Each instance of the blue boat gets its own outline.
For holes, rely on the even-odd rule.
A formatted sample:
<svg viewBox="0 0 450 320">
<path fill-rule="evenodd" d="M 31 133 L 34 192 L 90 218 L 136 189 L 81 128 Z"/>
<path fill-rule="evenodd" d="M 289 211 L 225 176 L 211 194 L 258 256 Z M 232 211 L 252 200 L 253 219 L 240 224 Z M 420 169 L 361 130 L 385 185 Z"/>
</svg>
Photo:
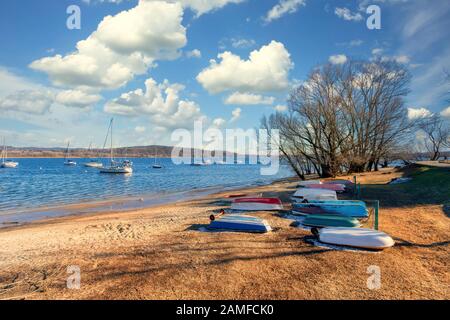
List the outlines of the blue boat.
<svg viewBox="0 0 450 320">
<path fill-rule="evenodd" d="M 340 203 L 329 203 L 326 202 L 322 203 L 297 203 L 293 204 L 293 213 L 308 214 L 328 214 L 341 215 L 349 217 L 360 218 L 364 218 L 368 217 L 368 210 L 366 206 L 358 203 L 348 203 L 344 204 Z"/>
<path fill-rule="evenodd" d="M 211 222 L 208 228 L 215 230 L 220 230 L 240 232 L 263 233 L 269 232 L 272 230 L 270 226 L 266 221 L 258 218 L 246 217 L 241 216 L 239 217 L 221 218 L 211 221 Z M 250 220 L 249 218 L 254 218 Z"/>
</svg>

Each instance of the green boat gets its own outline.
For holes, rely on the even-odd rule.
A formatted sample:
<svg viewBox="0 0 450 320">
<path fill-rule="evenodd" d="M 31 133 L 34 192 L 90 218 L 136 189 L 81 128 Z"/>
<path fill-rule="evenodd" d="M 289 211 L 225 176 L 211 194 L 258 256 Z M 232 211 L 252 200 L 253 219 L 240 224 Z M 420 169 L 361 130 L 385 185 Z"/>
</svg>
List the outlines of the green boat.
<svg viewBox="0 0 450 320">
<path fill-rule="evenodd" d="M 361 225 L 358 219 L 349 217 L 333 215 L 322 215 L 324 214 L 316 215 L 312 214 L 305 217 L 305 218 L 301 223 L 306 226 L 317 227 L 345 227 L 356 228 L 361 226 Z"/>
</svg>

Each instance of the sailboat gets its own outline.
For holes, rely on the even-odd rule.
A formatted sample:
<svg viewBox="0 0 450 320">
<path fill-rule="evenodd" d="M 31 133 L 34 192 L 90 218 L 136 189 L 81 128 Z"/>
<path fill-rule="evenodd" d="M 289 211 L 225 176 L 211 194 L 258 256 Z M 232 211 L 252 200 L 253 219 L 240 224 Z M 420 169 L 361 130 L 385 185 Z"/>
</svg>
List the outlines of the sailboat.
<svg viewBox="0 0 450 320">
<path fill-rule="evenodd" d="M 75 166 L 78 164 L 74 161 L 69 159 L 70 151 L 69 146 L 70 148 L 70 140 L 67 145 L 66 151 L 65 154 L 65 158 L 64 165 L 67 166 Z"/>
<path fill-rule="evenodd" d="M 132 162 L 128 160 L 125 160 L 121 163 L 114 160 L 113 145 L 113 120 L 115 119 L 111 119 L 106 138 L 106 143 L 108 136 L 108 134 L 111 134 L 110 141 L 110 162 L 111 160 L 110 166 L 104 167 L 99 168 L 100 172 L 100 173 L 115 174 L 129 174 L 133 173 Z"/>
<path fill-rule="evenodd" d="M 156 147 L 155 145 L 154 156 L 154 165 L 152 167 L 155 169 L 162 169 L 162 166 L 158 164 L 157 165 L 156 156 Z"/>
<path fill-rule="evenodd" d="M 10 160 L 7 159 L 7 152 L 6 139 L 4 139 L 4 144 L 2 154 L 2 160 L 0 164 L 0 168 L 16 168 L 19 164 L 20 163 Z"/>
<path fill-rule="evenodd" d="M 95 168 L 99 168 L 103 167 L 103 164 L 97 159 L 89 159 L 89 161 L 85 163 L 84 164 L 85 167 Z M 90 143 L 88 151 L 90 153 L 92 145 L 92 143 Z"/>
</svg>

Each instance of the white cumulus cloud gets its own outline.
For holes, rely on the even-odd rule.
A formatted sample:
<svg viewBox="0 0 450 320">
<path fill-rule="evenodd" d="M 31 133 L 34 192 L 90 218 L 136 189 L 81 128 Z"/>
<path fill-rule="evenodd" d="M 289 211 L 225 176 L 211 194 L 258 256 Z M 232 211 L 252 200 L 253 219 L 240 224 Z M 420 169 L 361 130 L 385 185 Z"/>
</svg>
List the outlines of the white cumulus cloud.
<svg viewBox="0 0 450 320">
<path fill-rule="evenodd" d="M 450 106 L 448 107 L 441 112 L 441 114 L 443 117 L 447 117 L 450 118 Z"/>
<path fill-rule="evenodd" d="M 230 121 L 230 122 L 234 122 L 238 120 L 241 116 L 242 110 L 241 108 L 237 108 L 232 111 L 232 117 Z"/>
<path fill-rule="evenodd" d="M 227 5 L 232 3 L 237 4 L 242 2 L 246 0 L 164 0 L 172 3 L 180 3 L 184 8 L 188 8 L 195 12 L 198 17 L 204 14 L 221 8 Z M 162 1 L 160 0 L 143 0 L 149 2 L 158 1 Z"/>
<path fill-rule="evenodd" d="M 306 0 L 280 0 L 278 4 L 277 4 L 268 11 L 264 19 L 267 23 L 278 19 L 287 14 L 291 14 L 296 12 L 299 8 L 301 6 L 305 6 L 306 4 Z"/>
<path fill-rule="evenodd" d="M 218 93 L 231 90 L 242 92 L 256 92 L 277 91 L 286 89 L 289 85 L 289 72 L 293 67 L 289 53 L 281 42 L 273 41 L 271 43 L 261 48 L 252 52 L 248 60 L 242 60 L 239 56 L 227 51 L 218 55 L 220 62 L 211 59 L 209 67 L 201 71 L 197 77 L 197 81 L 210 93 Z"/>
<path fill-rule="evenodd" d="M 138 133 L 144 133 L 146 131 L 146 127 L 142 126 L 136 126 L 135 128 L 135 132 Z"/>
<path fill-rule="evenodd" d="M 260 95 L 249 93 L 244 93 L 236 92 L 232 94 L 225 100 L 225 104 L 230 105 L 271 105 L 275 102 L 275 98 L 273 97 L 268 97 Z"/>
<path fill-rule="evenodd" d="M 285 105 L 276 105 L 274 109 L 278 112 L 284 112 L 288 110 L 288 107 Z"/>
<path fill-rule="evenodd" d="M 49 111 L 50 108 L 54 102 L 54 95 L 51 91 L 35 90 L 22 90 L 24 91 L 19 91 L 7 96 L 0 100 L 0 110 L 7 111 L 15 111 L 37 115 L 42 115 Z"/>
<path fill-rule="evenodd" d="M 189 58 L 201 58 L 202 56 L 201 51 L 197 49 L 194 49 L 194 50 L 186 52 L 186 56 Z"/>
<path fill-rule="evenodd" d="M 162 127 L 170 129 L 175 128 L 191 128 L 195 120 L 203 120 L 205 117 L 201 112 L 200 108 L 195 102 L 181 99 L 179 94 L 185 87 L 179 84 L 170 84 L 166 79 L 163 83 L 159 84 L 151 78 L 145 81 L 145 90 L 139 89 L 122 94 L 120 97 L 110 100 L 105 104 L 104 111 L 111 114 L 134 117 L 148 116 L 153 124 Z"/>
<path fill-rule="evenodd" d="M 55 85 L 82 88 L 112 89 L 123 86 L 136 75 L 144 74 L 153 64 L 156 59 L 173 59 L 179 54 L 178 50 L 186 45 L 186 30 L 182 25 L 183 9 L 179 3 L 151 2 L 141 0 L 136 7 L 113 16 L 106 16 L 96 30 L 86 39 L 78 42 L 75 51 L 64 56 L 58 55 L 43 58 L 30 63 L 31 68 L 47 73 Z"/>
<path fill-rule="evenodd" d="M 58 93 L 55 98 L 55 101 L 66 106 L 82 108 L 88 107 L 94 105 L 102 99 L 101 95 L 95 94 L 91 94 L 78 90 L 66 90 Z"/>
<path fill-rule="evenodd" d="M 335 8 L 335 13 L 338 17 L 343 19 L 347 21 L 359 21 L 363 20 L 363 16 L 359 13 L 353 13 L 350 9 L 343 7 L 345 8 L 341 8 L 337 7 L 339 8 Z"/>
<path fill-rule="evenodd" d="M 414 120 L 422 118 L 425 118 L 432 115 L 431 111 L 425 108 L 408 108 L 408 117 L 410 120 Z"/>
<path fill-rule="evenodd" d="M 338 55 L 334 55 L 330 56 L 329 61 L 330 63 L 335 64 L 343 64 L 347 62 L 347 58 L 346 55 L 340 54 Z"/>
</svg>

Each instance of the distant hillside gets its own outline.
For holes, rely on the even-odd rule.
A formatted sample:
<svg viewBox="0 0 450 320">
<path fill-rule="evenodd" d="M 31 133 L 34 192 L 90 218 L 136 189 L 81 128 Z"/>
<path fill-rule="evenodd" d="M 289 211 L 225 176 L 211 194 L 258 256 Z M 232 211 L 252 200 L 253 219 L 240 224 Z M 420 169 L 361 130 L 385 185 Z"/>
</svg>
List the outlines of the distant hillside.
<svg viewBox="0 0 450 320">
<path fill-rule="evenodd" d="M 114 148 L 114 154 L 118 157 L 141 158 L 149 157 L 170 158 L 172 153 L 173 147 L 169 146 L 133 146 L 135 147 L 121 148 Z M 15 147 L 8 147 L 8 158 L 64 158 L 66 148 L 50 148 L 28 147 L 19 148 Z M 90 151 L 87 149 L 79 148 L 70 149 L 70 158 L 109 157 L 109 150 L 94 149 Z"/>
</svg>

